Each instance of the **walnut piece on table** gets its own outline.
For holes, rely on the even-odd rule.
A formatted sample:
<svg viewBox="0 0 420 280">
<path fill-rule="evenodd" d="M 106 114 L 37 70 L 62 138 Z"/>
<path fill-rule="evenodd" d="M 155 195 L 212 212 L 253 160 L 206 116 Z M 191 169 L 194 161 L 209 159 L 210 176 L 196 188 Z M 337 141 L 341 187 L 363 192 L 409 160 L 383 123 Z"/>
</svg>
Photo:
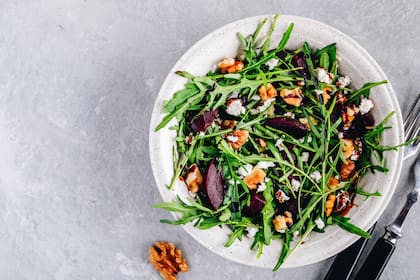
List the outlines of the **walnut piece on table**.
<svg viewBox="0 0 420 280">
<path fill-rule="evenodd" d="M 179 271 L 186 272 L 188 271 L 188 266 L 185 259 L 182 255 L 182 251 L 176 248 L 174 244 L 169 242 L 157 242 L 149 248 L 149 260 L 160 273 L 164 280 L 177 280 L 176 276 Z"/>
</svg>

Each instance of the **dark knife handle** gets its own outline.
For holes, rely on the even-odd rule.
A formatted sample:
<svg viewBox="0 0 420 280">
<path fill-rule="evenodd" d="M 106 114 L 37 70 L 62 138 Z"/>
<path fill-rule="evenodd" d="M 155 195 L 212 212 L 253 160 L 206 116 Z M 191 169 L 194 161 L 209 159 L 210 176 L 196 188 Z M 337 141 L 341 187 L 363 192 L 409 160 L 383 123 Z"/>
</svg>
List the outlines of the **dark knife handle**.
<svg viewBox="0 0 420 280">
<path fill-rule="evenodd" d="M 387 264 L 395 249 L 396 245 L 383 237 L 378 240 L 360 269 L 355 278 L 357 280 L 375 280 L 379 279 L 383 271 Z"/>
<path fill-rule="evenodd" d="M 368 241 L 369 240 L 365 238 L 361 238 L 349 247 L 343 251 L 339 253 L 336 257 L 324 279 L 325 280 L 338 280 L 336 279 L 344 280 L 348 280 L 353 271 L 360 256 Z M 372 233 L 374 230 L 376 223 L 375 223 L 368 232 Z"/>
</svg>

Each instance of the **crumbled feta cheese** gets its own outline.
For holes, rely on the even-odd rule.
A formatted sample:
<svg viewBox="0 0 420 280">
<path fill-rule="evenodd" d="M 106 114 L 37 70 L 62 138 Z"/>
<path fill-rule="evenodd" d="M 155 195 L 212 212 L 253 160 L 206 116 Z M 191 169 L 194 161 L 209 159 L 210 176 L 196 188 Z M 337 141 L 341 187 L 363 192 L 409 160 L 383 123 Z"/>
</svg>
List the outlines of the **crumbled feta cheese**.
<svg viewBox="0 0 420 280">
<path fill-rule="evenodd" d="M 190 191 L 188 191 L 189 196 L 192 198 L 196 198 L 197 197 L 197 193 L 194 193 Z"/>
<path fill-rule="evenodd" d="M 277 199 L 280 203 L 284 203 L 284 202 L 289 200 L 290 198 L 289 196 L 285 194 L 282 190 L 280 190 L 275 193 L 276 200 Z"/>
<path fill-rule="evenodd" d="M 280 151 L 284 150 L 283 144 L 282 144 L 284 140 L 285 139 L 281 138 L 277 140 L 275 144 L 275 145 L 279 150 Z"/>
<path fill-rule="evenodd" d="M 341 140 L 344 136 L 343 132 L 339 132 L 338 135 L 338 136 Z"/>
<path fill-rule="evenodd" d="M 235 91 L 233 91 L 229 97 L 230 98 L 238 98 L 240 92 L 237 90 Z"/>
<path fill-rule="evenodd" d="M 263 104 L 259 106 L 255 109 L 253 109 L 251 110 L 251 114 L 255 115 L 256 114 L 260 113 L 266 110 L 271 104 L 272 103 L 275 101 L 275 98 L 271 98 L 267 100 L 263 103 Z"/>
<path fill-rule="evenodd" d="M 320 95 L 324 94 L 323 93 L 323 91 L 321 90 L 316 89 L 314 90 L 315 94 Z"/>
<path fill-rule="evenodd" d="M 292 177 L 291 184 L 293 191 L 297 192 L 299 189 L 301 185 L 300 181 L 297 180 L 293 178 Z"/>
<path fill-rule="evenodd" d="M 279 60 L 275 58 L 272 58 L 266 62 L 266 64 L 271 72 L 272 69 L 274 69 L 274 67 L 278 65 Z"/>
<path fill-rule="evenodd" d="M 305 138 L 303 137 L 301 138 L 298 139 L 298 140 L 300 143 L 304 143 L 305 142 Z"/>
<path fill-rule="evenodd" d="M 230 185 L 235 185 L 235 180 L 233 178 L 229 180 L 228 183 Z"/>
<path fill-rule="evenodd" d="M 332 75 L 329 73 L 328 73 L 326 69 L 319 67 L 317 69 L 316 67 L 317 77 L 318 81 L 321 82 L 329 84 L 332 82 Z"/>
<path fill-rule="evenodd" d="M 227 140 L 233 143 L 236 143 L 237 142 L 239 138 L 237 136 L 229 135 L 226 137 Z"/>
<path fill-rule="evenodd" d="M 363 98 L 362 96 L 361 102 L 359 106 L 360 112 L 362 115 L 367 114 L 374 106 L 371 100 L 366 98 Z"/>
<path fill-rule="evenodd" d="M 319 171 L 317 170 L 313 172 L 309 175 L 310 177 L 311 178 L 317 182 L 319 182 L 321 179 L 321 175 Z"/>
<path fill-rule="evenodd" d="M 328 156 L 330 157 L 328 158 L 331 163 L 333 163 L 333 161 L 334 161 L 332 156 Z"/>
<path fill-rule="evenodd" d="M 293 238 L 297 238 L 299 235 L 299 231 L 294 231 L 293 234 Z"/>
<path fill-rule="evenodd" d="M 251 98 L 251 100 L 253 100 L 257 101 L 261 100 L 261 98 L 258 94 L 254 94 Z"/>
<path fill-rule="evenodd" d="M 324 222 L 321 218 L 318 218 L 314 221 L 318 229 L 320 229 L 320 230 L 324 228 L 325 227 L 325 223 Z"/>
<path fill-rule="evenodd" d="M 307 140 L 308 143 L 312 142 L 312 136 L 310 135 L 308 135 Z"/>
<path fill-rule="evenodd" d="M 238 175 L 243 176 L 241 177 L 245 177 L 248 176 L 251 172 L 253 167 L 251 166 L 253 165 L 247 164 L 246 165 L 239 167 L 237 171 Z"/>
<path fill-rule="evenodd" d="M 246 228 L 247 232 L 247 236 L 250 238 L 253 238 L 258 231 L 258 228 L 254 227 L 248 227 Z"/>
<path fill-rule="evenodd" d="M 300 158 L 302 162 L 307 162 L 309 159 L 309 153 L 307 152 L 302 152 L 301 156 Z"/>
<path fill-rule="evenodd" d="M 271 167 L 273 167 L 276 165 L 272 162 L 265 161 L 261 161 L 255 166 L 262 169 L 267 169 Z"/>
<path fill-rule="evenodd" d="M 350 77 L 346 76 L 342 77 L 341 76 L 338 80 L 338 84 L 339 88 L 344 88 L 350 84 L 351 82 L 351 81 Z"/>
<path fill-rule="evenodd" d="M 232 101 L 227 108 L 226 111 L 229 115 L 235 116 L 239 116 L 240 114 L 244 114 L 246 110 L 244 106 L 242 105 L 241 100 L 237 99 L 237 100 Z"/>
<path fill-rule="evenodd" d="M 199 132 L 199 136 L 202 136 L 200 137 L 205 136 L 205 132 L 201 131 Z"/>
<path fill-rule="evenodd" d="M 293 118 L 294 119 L 295 118 L 295 114 L 292 112 L 287 112 L 282 116 Z"/>
<path fill-rule="evenodd" d="M 266 188 L 267 187 L 265 183 L 266 182 L 261 182 L 263 183 L 258 184 L 257 191 L 256 190 L 257 194 L 259 192 L 263 192 Z"/>
</svg>

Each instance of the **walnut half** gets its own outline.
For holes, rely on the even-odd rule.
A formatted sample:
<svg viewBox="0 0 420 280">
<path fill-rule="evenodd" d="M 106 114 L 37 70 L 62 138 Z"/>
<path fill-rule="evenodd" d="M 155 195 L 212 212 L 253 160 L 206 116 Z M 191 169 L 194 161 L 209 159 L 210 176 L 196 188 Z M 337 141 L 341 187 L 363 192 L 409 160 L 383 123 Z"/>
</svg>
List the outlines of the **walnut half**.
<svg viewBox="0 0 420 280">
<path fill-rule="evenodd" d="M 174 244 L 169 242 L 157 242 L 149 248 L 149 260 L 160 273 L 164 280 L 177 280 L 176 276 L 179 271 L 186 272 L 188 271 L 188 266 L 185 259 L 182 255 L 182 251 L 176 248 Z"/>
</svg>

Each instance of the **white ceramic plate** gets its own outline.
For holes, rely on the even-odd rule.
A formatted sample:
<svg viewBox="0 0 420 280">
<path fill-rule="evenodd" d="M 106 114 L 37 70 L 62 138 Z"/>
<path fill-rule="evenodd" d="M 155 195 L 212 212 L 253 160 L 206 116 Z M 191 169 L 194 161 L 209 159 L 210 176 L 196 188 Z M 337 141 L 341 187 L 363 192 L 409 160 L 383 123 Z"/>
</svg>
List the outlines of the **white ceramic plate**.
<svg viewBox="0 0 420 280">
<path fill-rule="evenodd" d="M 188 50 L 178 61 L 170 72 L 161 88 L 155 103 L 151 120 L 149 140 L 151 163 L 156 183 L 164 201 L 172 201 L 177 193 L 185 197 L 185 186 L 182 182 L 177 183 L 174 190 L 169 190 L 164 186 L 169 183 L 173 173 L 171 150 L 175 140 L 175 134 L 166 128 L 170 125 L 156 133 L 154 129 L 164 116 L 162 109 L 163 101 L 171 98 L 172 94 L 183 87 L 186 80 L 174 74 L 178 70 L 185 70 L 196 75 L 204 75 L 222 58 L 227 56 L 234 57 L 237 53 L 239 42 L 236 35 L 238 31 L 245 35 L 252 34 L 260 21 L 267 17 L 271 20 L 273 16 L 258 16 L 237 21 L 227 25 L 207 35 Z M 302 46 L 304 41 L 308 41 L 312 47 L 319 48 L 336 41 L 340 62 L 340 72 L 352 77 L 352 87 L 359 87 L 370 81 L 378 81 L 387 79 L 382 70 L 370 55 L 359 45 L 345 34 L 325 24 L 310 19 L 282 14 L 279 18 L 276 29 L 272 37 L 273 47 L 277 44 L 288 25 L 293 22 L 295 26 L 288 44 L 286 48 L 293 49 Z M 353 207 L 348 216 L 352 218 L 353 223 L 365 229 L 371 227 L 381 214 L 392 197 L 401 170 L 402 160 L 402 151 L 386 153 L 387 162 L 390 172 L 386 175 L 381 174 L 365 176 L 361 182 L 365 191 L 381 191 L 382 197 L 373 197 L 365 201 L 363 197 L 356 197 L 355 202 L 360 207 Z M 277 261 L 281 247 L 281 241 L 275 241 L 268 247 L 264 247 L 264 254 L 258 259 L 254 256 L 257 254 L 249 249 L 252 240 L 246 238 L 241 242 L 236 241 L 231 247 L 227 248 L 223 246 L 231 232 L 227 229 L 214 228 L 207 230 L 198 230 L 190 224 L 183 227 L 189 234 L 206 247 L 216 253 L 228 259 L 248 265 L 272 268 Z M 312 233 L 303 244 L 287 259 L 281 268 L 302 266 L 323 260 L 341 251 L 359 238 L 335 226 L 329 226 L 324 234 Z M 389 123 L 393 128 L 385 132 L 383 139 L 384 145 L 395 145 L 403 142 L 403 132 L 401 115 L 396 97 L 391 85 L 387 84 L 373 89 L 371 93 L 371 97 L 375 105 L 373 112 L 376 121 L 382 120 L 390 111 L 397 112 Z M 175 219 L 180 217 L 174 213 Z"/>
</svg>

